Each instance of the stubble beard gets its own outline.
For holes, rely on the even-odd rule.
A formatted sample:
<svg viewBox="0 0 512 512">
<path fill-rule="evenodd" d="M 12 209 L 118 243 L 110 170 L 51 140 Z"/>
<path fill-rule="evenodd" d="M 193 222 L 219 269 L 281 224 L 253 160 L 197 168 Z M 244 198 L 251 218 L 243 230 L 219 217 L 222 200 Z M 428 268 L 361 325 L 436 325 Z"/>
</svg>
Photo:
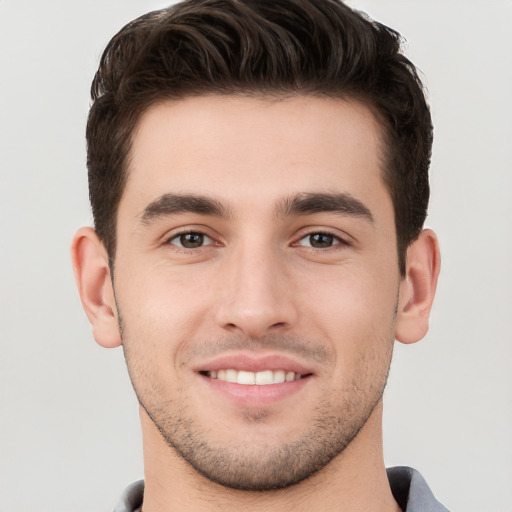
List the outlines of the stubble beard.
<svg viewBox="0 0 512 512">
<path fill-rule="evenodd" d="M 363 428 L 381 399 L 386 384 L 392 353 L 392 340 L 382 339 L 377 342 L 391 345 L 385 355 L 365 354 L 357 364 L 358 369 L 352 382 L 344 383 L 343 398 L 338 402 L 325 399 L 317 405 L 312 415 L 313 419 L 297 441 L 254 446 L 248 438 L 237 444 L 231 441 L 226 445 L 216 445 L 209 438 L 207 433 L 194 420 L 192 412 L 184 404 L 177 409 L 174 402 L 165 403 L 156 386 L 138 385 L 151 379 L 150 369 L 142 367 L 135 362 L 138 358 L 128 348 L 132 345 L 123 337 L 123 346 L 131 380 L 140 404 L 153 422 L 166 444 L 200 474 L 209 480 L 228 488 L 247 491 L 267 491 L 281 489 L 292 486 L 312 476 L 340 455 Z M 249 412 L 245 419 L 249 423 L 265 422 L 265 410 Z M 369 360 L 376 357 L 381 359 L 378 365 L 381 373 L 370 375 L 370 369 L 375 367 Z M 288 338 L 284 345 L 291 346 L 298 341 Z M 185 390 L 179 390 L 177 396 L 187 397 Z M 267 340 L 262 345 L 269 345 Z M 185 398 L 181 403 L 188 403 Z"/>
<path fill-rule="evenodd" d="M 315 412 L 316 420 L 310 429 L 305 432 L 298 441 L 276 445 L 252 446 L 250 438 L 236 446 L 233 442 L 226 446 L 214 446 L 208 443 L 203 432 L 196 428 L 192 419 L 184 414 L 179 414 L 175 417 L 156 416 L 144 402 L 140 402 L 162 436 L 167 445 L 172 449 L 200 474 L 210 481 L 231 489 L 246 491 L 269 491 L 283 489 L 297 484 L 309 478 L 329 464 L 332 460 L 339 456 L 354 439 L 364 426 L 380 400 L 382 392 L 357 419 L 350 416 L 349 407 L 339 414 L 333 414 L 331 404 L 325 403 L 317 408 Z"/>
<path fill-rule="evenodd" d="M 395 326 L 398 308 L 398 293 L 388 333 L 373 341 L 373 346 L 385 347 L 384 351 L 378 354 L 373 350 L 360 355 L 352 381 L 343 383 L 343 399 L 335 402 L 324 398 L 316 407 L 311 425 L 297 441 L 281 443 L 277 445 L 253 446 L 248 438 L 237 446 L 232 443 L 227 446 L 216 446 L 208 440 L 206 433 L 200 429 L 185 406 L 176 409 L 171 400 L 167 403 L 160 399 L 163 395 L 158 385 L 154 385 L 152 369 L 143 367 L 137 354 L 131 354 L 131 346 L 116 296 L 115 298 L 119 329 L 123 342 L 123 350 L 130 378 L 140 405 L 146 412 L 167 445 L 201 475 L 210 481 L 231 489 L 246 491 L 269 491 L 287 488 L 308 479 L 342 454 L 363 428 L 382 398 L 389 374 L 393 350 Z M 271 348 L 293 351 L 320 361 L 327 361 L 330 355 L 324 348 L 289 336 L 270 336 L 263 341 L 232 338 L 220 343 L 210 343 L 195 348 L 195 352 L 202 354 L 216 346 L 215 352 L 237 347 L 246 349 Z M 246 417 L 247 421 L 257 423 L 265 420 L 265 411 L 251 411 Z M 380 372 L 374 375 L 372 368 L 377 368 Z M 138 384 L 145 383 L 145 387 Z"/>
</svg>

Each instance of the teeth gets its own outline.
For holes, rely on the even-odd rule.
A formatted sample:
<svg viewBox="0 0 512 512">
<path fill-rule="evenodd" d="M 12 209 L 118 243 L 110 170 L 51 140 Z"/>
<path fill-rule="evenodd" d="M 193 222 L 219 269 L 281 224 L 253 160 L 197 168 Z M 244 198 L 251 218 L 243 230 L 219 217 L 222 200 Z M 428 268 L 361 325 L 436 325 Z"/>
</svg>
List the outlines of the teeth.
<svg viewBox="0 0 512 512">
<path fill-rule="evenodd" d="M 255 384 L 255 375 L 253 372 L 243 371 L 239 371 L 238 374 L 237 378 L 237 382 L 240 384 L 251 385 Z"/>
<path fill-rule="evenodd" d="M 216 378 L 224 381 L 246 385 L 268 385 L 294 381 L 302 378 L 302 375 L 291 371 L 278 370 L 274 371 L 270 370 L 266 370 L 258 372 L 243 371 L 239 371 L 232 369 L 224 369 L 216 371 L 208 372 L 207 375 L 212 378 Z"/>
<path fill-rule="evenodd" d="M 285 373 L 283 370 L 279 370 L 274 372 L 274 381 L 277 383 L 281 383 L 285 382 Z"/>
<path fill-rule="evenodd" d="M 237 377 L 238 372 L 235 370 L 231 369 L 227 369 L 226 372 L 226 381 L 229 382 L 233 383 L 237 383 Z"/>
<path fill-rule="evenodd" d="M 273 384 L 274 382 L 273 372 L 270 370 L 265 370 L 267 371 L 262 371 L 255 374 L 255 383 L 259 385 L 264 385 Z"/>
</svg>

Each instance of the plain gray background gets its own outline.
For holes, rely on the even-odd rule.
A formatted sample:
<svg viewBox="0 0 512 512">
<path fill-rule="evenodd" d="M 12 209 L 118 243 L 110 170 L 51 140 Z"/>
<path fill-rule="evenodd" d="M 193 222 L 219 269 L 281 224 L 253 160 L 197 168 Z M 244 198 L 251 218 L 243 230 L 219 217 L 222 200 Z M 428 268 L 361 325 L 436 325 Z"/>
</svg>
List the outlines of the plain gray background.
<svg viewBox="0 0 512 512">
<path fill-rule="evenodd" d="M 136 402 L 126 373 L 121 350 L 103 350 L 95 344 L 75 290 L 68 250 L 74 229 L 91 221 L 87 196 L 84 132 L 92 77 L 105 44 L 122 25 L 146 11 L 167 5 L 161 1 L 0 1 L 0 512 L 78 512 L 109 511 L 123 487 L 142 476 L 141 445 Z M 385 402 L 385 453 L 387 465 L 407 464 L 421 469 L 438 498 L 454 511 L 512 511 L 512 59 L 512 2 L 504 0 L 355 0 L 350 3 L 403 33 L 408 54 L 426 76 L 435 125 L 431 211 L 427 224 L 439 233 L 444 262 L 428 338 L 414 346 L 397 346 Z"/>
</svg>

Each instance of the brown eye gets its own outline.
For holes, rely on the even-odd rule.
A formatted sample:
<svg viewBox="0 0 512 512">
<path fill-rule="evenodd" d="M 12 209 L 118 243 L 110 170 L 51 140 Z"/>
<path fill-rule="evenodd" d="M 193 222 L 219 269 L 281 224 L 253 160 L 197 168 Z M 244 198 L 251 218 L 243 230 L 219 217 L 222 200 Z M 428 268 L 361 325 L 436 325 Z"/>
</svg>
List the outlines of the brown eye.
<svg viewBox="0 0 512 512">
<path fill-rule="evenodd" d="M 310 246 L 317 248 L 324 248 L 331 247 L 334 241 L 334 237 L 328 234 L 318 233 L 319 234 L 310 235 Z"/>
<path fill-rule="evenodd" d="M 207 236 L 202 233 L 194 232 L 190 232 L 188 233 L 183 233 L 176 236 L 170 240 L 170 243 L 179 247 L 190 249 L 195 249 L 211 243 L 213 241 Z"/>
<path fill-rule="evenodd" d="M 298 245 L 305 247 L 311 247 L 317 249 L 326 249 L 334 246 L 339 244 L 343 244 L 343 241 L 339 238 L 329 233 L 323 233 L 312 233 L 304 237 L 299 241 Z"/>
</svg>

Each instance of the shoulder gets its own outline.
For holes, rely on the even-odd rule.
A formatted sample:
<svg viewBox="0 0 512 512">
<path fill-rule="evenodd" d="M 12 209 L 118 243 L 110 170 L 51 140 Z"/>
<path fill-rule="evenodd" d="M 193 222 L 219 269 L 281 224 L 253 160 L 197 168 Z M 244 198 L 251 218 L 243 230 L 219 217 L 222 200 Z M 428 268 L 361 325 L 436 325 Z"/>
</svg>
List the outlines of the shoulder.
<svg viewBox="0 0 512 512">
<path fill-rule="evenodd" d="M 437 501 L 425 480 L 417 470 L 407 467 L 393 467 L 387 469 L 388 478 L 393 495 L 395 499 L 404 512 L 449 512 L 447 508 Z"/>
<path fill-rule="evenodd" d="M 137 512 L 140 508 L 142 504 L 143 499 L 144 487 L 144 480 L 140 480 L 133 483 L 126 488 L 123 492 L 119 500 L 114 508 L 113 512 Z"/>
</svg>

